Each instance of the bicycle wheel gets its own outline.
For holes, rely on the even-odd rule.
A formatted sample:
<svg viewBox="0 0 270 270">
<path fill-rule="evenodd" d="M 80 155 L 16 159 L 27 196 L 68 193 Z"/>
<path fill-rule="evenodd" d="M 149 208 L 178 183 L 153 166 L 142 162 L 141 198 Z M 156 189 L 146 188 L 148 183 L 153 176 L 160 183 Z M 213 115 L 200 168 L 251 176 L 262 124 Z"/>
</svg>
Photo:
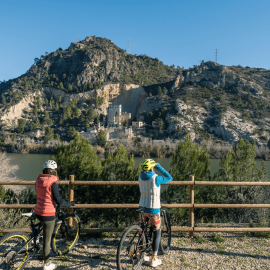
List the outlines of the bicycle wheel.
<svg viewBox="0 0 270 270">
<path fill-rule="evenodd" d="M 160 247 L 161 251 L 163 254 L 167 254 L 169 252 L 171 241 L 171 227 L 169 215 L 166 211 L 164 211 L 162 216 L 161 223 L 161 236 Z"/>
<path fill-rule="evenodd" d="M 51 241 L 51 245 L 53 252 L 59 255 L 66 254 L 73 248 L 79 239 L 80 229 L 80 221 L 79 217 L 75 214 L 75 215 L 65 217 L 63 220 L 58 220 L 54 229 Z"/>
<path fill-rule="evenodd" d="M 125 269 L 132 270 L 130 269 L 135 270 L 140 269 L 141 266 L 143 262 L 144 252 L 146 248 L 146 241 L 145 234 L 142 234 L 142 230 L 141 226 L 133 225 L 126 230 L 122 236 L 118 247 L 117 254 L 117 269 L 120 270 L 127 270 Z"/>
<path fill-rule="evenodd" d="M 4 236 L 0 239 L 0 269 L 10 269 L 14 270 L 16 269 L 20 270 L 23 269 L 27 262 L 27 258 L 29 254 L 29 250 L 30 246 L 31 245 L 27 244 L 28 239 L 28 235 L 23 232 L 19 231 L 15 231 L 10 233 L 9 233 Z"/>
</svg>

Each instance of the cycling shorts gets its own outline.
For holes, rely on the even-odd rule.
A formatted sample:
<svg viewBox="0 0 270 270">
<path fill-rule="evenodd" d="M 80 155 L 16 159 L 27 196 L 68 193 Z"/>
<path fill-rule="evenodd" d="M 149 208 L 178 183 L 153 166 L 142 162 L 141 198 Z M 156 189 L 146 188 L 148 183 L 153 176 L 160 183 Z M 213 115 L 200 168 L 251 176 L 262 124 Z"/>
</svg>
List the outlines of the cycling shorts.
<svg viewBox="0 0 270 270">
<path fill-rule="evenodd" d="M 143 217 L 145 222 L 148 222 L 150 220 L 152 227 L 153 225 L 154 231 L 157 231 L 160 227 L 161 222 L 160 213 L 155 214 L 145 213 L 144 212 Z M 140 221 L 141 223 L 141 220 Z"/>
</svg>

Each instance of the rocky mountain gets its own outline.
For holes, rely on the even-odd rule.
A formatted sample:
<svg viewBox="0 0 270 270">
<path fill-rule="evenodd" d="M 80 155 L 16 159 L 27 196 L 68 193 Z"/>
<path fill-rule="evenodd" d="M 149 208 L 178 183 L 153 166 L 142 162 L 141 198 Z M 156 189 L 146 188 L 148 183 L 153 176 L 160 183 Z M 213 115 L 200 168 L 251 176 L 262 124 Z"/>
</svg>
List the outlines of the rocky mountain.
<svg viewBox="0 0 270 270">
<path fill-rule="evenodd" d="M 151 58 L 145 55 L 138 56 L 129 54 L 115 45 L 111 40 L 95 37 L 87 37 L 84 41 L 72 43 L 67 50 L 59 49 L 35 59 L 35 64 L 23 75 L 15 79 L 0 84 L 1 100 L 0 112 L 2 132 L 2 145 L 13 144 L 19 140 L 24 142 L 25 138 L 32 139 L 35 143 L 39 141 L 48 142 L 54 139 L 67 141 L 71 139 L 75 130 L 84 133 L 85 129 L 101 122 L 106 126 L 107 107 L 111 104 L 117 105 L 122 104 L 123 111 L 131 113 L 133 120 L 141 120 L 145 123 L 143 128 L 134 130 L 134 136 L 138 138 L 149 138 L 161 140 L 169 138 L 176 142 L 186 136 L 190 136 L 196 142 L 211 141 L 233 145 L 242 137 L 255 142 L 259 146 L 267 147 L 270 136 L 270 71 L 265 69 L 236 66 L 225 66 L 209 61 L 188 69 L 165 65 L 156 58 Z"/>
</svg>

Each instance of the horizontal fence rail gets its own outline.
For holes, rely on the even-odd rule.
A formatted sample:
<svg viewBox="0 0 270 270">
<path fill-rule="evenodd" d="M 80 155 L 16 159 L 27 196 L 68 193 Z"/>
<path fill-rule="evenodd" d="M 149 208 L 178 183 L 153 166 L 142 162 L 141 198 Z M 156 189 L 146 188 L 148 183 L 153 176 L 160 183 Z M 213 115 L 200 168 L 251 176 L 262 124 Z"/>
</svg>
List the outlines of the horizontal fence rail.
<svg viewBox="0 0 270 270">
<path fill-rule="evenodd" d="M 270 204 L 161 204 L 161 208 L 243 208 L 247 209 L 252 208 L 270 208 Z M 120 209 L 135 209 L 139 208 L 139 204 L 77 204 L 74 206 L 69 208 L 70 209 L 83 209 L 81 208 L 90 209 L 109 209 L 113 208 Z M 33 209 L 35 206 L 35 204 L 13 204 L 9 205 L 5 204 L 0 204 L 0 209 Z M 62 207 L 63 208 L 67 208 L 69 207 Z"/>
<path fill-rule="evenodd" d="M 194 232 L 270 232 L 270 228 L 238 228 L 232 227 L 231 228 L 225 227 L 218 228 L 202 227 L 195 227 L 194 222 L 194 208 L 242 208 L 246 209 L 257 208 L 270 208 L 270 204 L 198 204 L 194 203 L 194 186 L 266 186 L 270 186 L 270 182 L 234 182 L 200 181 L 194 181 L 194 177 L 190 176 L 188 181 L 173 181 L 164 185 L 172 185 L 176 186 L 189 185 L 189 203 L 183 204 L 161 204 L 161 208 L 189 208 L 189 227 L 172 227 L 172 232 L 189 232 L 189 236 L 192 237 Z M 69 201 L 74 201 L 74 185 L 131 185 L 137 186 L 139 185 L 138 181 L 75 181 L 74 175 L 70 175 L 69 180 L 58 181 L 59 185 L 69 185 Z M 69 207 L 67 212 L 72 213 L 73 209 L 108 209 L 112 208 L 121 209 L 135 209 L 139 207 L 139 204 L 77 204 L 73 207 Z M 81 232 L 85 233 L 110 232 L 122 232 L 126 230 L 126 228 L 90 228 L 86 229 L 82 229 Z M 0 209 L 32 209 L 36 206 L 33 204 L 0 204 Z M 35 181 L 0 181 L 0 185 L 35 185 Z M 0 233 L 6 233 L 19 230 L 29 233 L 32 231 L 28 228 L 18 229 L 0 229 Z"/>
<path fill-rule="evenodd" d="M 203 181 L 173 181 L 162 185 L 193 185 L 214 186 L 270 186 L 270 182 L 231 182 Z M 138 181 L 75 181 L 71 183 L 73 184 L 71 185 L 139 185 Z M 35 185 L 35 181 L 0 181 L 0 185 Z M 72 182 L 70 181 L 65 180 L 61 180 L 57 182 L 57 184 L 62 185 L 68 185 Z"/>
</svg>

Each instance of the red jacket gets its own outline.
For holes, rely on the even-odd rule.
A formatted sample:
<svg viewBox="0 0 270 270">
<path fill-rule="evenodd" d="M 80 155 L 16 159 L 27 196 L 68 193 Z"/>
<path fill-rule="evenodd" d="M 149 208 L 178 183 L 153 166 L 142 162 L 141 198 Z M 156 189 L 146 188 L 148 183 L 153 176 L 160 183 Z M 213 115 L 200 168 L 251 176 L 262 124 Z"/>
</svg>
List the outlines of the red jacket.
<svg viewBox="0 0 270 270">
<path fill-rule="evenodd" d="M 53 197 L 51 189 L 52 184 L 57 182 L 59 179 L 58 177 L 53 175 L 47 174 L 40 174 L 37 179 L 35 184 L 36 190 L 37 203 L 34 210 L 37 215 L 44 216 L 54 216 L 56 212 L 56 204 L 54 200 L 53 201 Z"/>
</svg>

